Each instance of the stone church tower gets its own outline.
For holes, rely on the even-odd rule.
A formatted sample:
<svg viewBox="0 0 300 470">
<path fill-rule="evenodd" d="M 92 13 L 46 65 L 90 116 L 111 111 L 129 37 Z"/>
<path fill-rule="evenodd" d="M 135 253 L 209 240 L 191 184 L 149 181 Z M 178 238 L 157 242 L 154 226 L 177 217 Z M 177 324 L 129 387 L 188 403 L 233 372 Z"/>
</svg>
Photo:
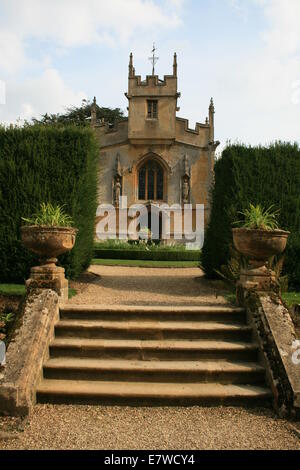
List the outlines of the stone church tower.
<svg viewBox="0 0 300 470">
<path fill-rule="evenodd" d="M 212 99 L 209 108 L 209 115 L 204 123 L 196 123 L 195 129 L 189 129 L 188 120 L 176 116 L 180 94 L 177 89 L 177 56 L 174 54 L 172 75 L 165 75 L 162 81 L 154 72 L 143 80 L 135 72 L 132 55 L 130 53 L 128 83 L 128 92 L 124 94 L 128 100 L 128 118 L 114 125 L 102 122 L 98 123 L 96 119 L 95 106 L 92 106 L 91 124 L 95 130 L 100 148 L 98 170 L 98 204 L 113 204 L 118 210 L 120 196 L 127 196 L 128 206 L 137 203 L 159 207 L 165 202 L 169 205 L 190 203 L 194 207 L 198 204 L 204 204 L 206 222 L 209 214 L 209 192 L 213 179 L 213 170 L 215 150 L 219 143 L 214 141 L 214 107 Z M 171 228 L 171 236 L 174 235 L 174 228 Z"/>
</svg>

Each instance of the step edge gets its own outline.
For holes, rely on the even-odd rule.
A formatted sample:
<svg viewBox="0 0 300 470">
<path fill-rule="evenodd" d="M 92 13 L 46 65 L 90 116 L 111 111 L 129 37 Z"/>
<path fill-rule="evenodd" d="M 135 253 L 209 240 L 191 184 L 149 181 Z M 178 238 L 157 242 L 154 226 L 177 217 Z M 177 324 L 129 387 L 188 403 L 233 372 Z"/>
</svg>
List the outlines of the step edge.
<svg viewBox="0 0 300 470">
<path fill-rule="evenodd" d="M 213 324 L 210 326 L 204 328 L 200 321 L 198 325 L 192 326 L 183 324 L 186 322 L 182 322 L 182 326 L 178 325 L 166 325 L 162 324 L 165 323 L 161 321 L 159 325 L 153 325 L 149 326 L 145 325 L 123 325 L 119 323 L 115 325 L 107 325 L 103 324 L 95 325 L 92 321 L 86 320 L 79 320 L 80 324 L 74 323 L 73 324 L 74 320 L 62 320 L 54 326 L 55 328 L 62 329 L 72 328 L 77 329 L 93 329 L 97 328 L 100 329 L 129 330 L 166 330 L 191 331 L 195 330 L 196 331 L 200 330 L 207 331 L 252 331 L 252 327 L 248 325 L 238 324 L 223 324 L 221 325 Z"/>
<path fill-rule="evenodd" d="M 142 311 L 150 313 L 184 313 L 182 312 L 191 313 L 196 312 L 203 313 L 201 312 L 214 313 L 245 313 L 245 309 L 241 307 L 221 306 L 157 306 L 154 307 L 146 305 L 142 306 L 133 305 L 129 306 L 119 305 L 102 305 L 92 304 L 88 305 L 84 304 L 61 304 L 59 308 L 61 312 L 99 312 L 107 313 L 105 312 L 127 313 L 141 313 Z"/>
<path fill-rule="evenodd" d="M 210 340 L 211 345 L 198 344 L 198 346 L 194 348 L 191 344 L 183 345 L 177 344 L 171 347 L 166 344 L 163 339 L 161 345 L 150 344 L 119 344 L 121 340 L 103 340 L 105 341 L 109 341 L 109 344 L 98 344 L 96 339 L 79 338 L 84 341 L 75 341 L 77 340 L 69 337 L 60 339 L 56 338 L 50 343 L 50 347 L 63 348 L 73 347 L 78 348 L 87 348 L 110 349 L 137 349 L 141 350 L 146 349 L 172 350 L 190 350 L 194 351 L 198 349 L 205 350 L 217 349 L 220 350 L 256 350 L 260 347 L 255 343 L 246 343 L 241 342 L 237 343 L 232 342 L 220 345 L 220 347 L 216 347 L 217 341 Z M 146 340 L 144 341 L 149 343 L 152 340 Z M 185 342 L 179 340 L 176 342 L 178 343 Z M 145 340 L 136 340 L 138 342 L 142 342 Z"/>
<path fill-rule="evenodd" d="M 272 397 L 271 390 L 266 387 L 261 387 L 249 384 L 238 385 L 232 384 L 209 383 L 201 382 L 195 384 L 165 383 L 161 382 L 155 384 L 156 387 L 160 385 L 166 386 L 169 390 L 163 391 L 147 391 L 149 384 L 148 382 L 119 382 L 97 381 L 92 383 L 87 381 L 64 381 L 52 379 L 43 379 L 37 388 L 36 394 L 59 394 L 65 396 L 110 396 L 147 397 L 174 397 L 178 396 L 185 397 L 189 396 L 210 397 L 235 397 L 239 396 L 244 397 L 264 396 Z M 192 384 L 194 389 L 198 386 L 200 388 L 210 390 L 215 387 L 218 393 L 210 394 L 199 393 L 200 390 L 192 393 L 187 390 Z M 146 391 L 132 391 L 137 384 L 140 389 L 144 386 Z M 125 394 L 125 391 L 120 392 L 120 387 L 126 387 L 130 389 Z M 106 386 L 111 387 L 111 390 L 102 390 Z M 77 387 L 71 389 L 75 382 Z M 68 389 L 62 389 L 63 386 L 68 386 Z M 84 390 L 79 390 L 81 385 Z M 87 390 L 90 386 L 93 390 Z M 172 394 L 170 389 L 174 389 Z M 226 390 L 226 394 L 222 393 Z M 180 394 L 177 393 L 181 390 Z"/>
<path fill-rule="evenodd" d="M 248 362 L 231 364 L 227 367 L 224 367 L 225 361 L 220 361 L 216 365 L 215 370 L 213 367 L 209 368 L 205 368 L 206 362 L 204 360 L 200 366 L 196 367 L 195 364 L 193 368 L 193 361 L 189 361 L 189 365 L 183 360 L 185 368 L 176 367 L 168 368 L 165 360 L 161 367 L 156 367 L 148 363 L 153 363 L 157 365 L 163 361 L 136 361 L 140 363 L 136 365 L 131 364 L 127 360 L 128 364 L 124 363 L 120 365 L 113 365 L 111 360 L 106 365 L 104 359 L 100 365 L 98 360 L 94 360 L 95 365 L 89 364 L 80 364 L 80 362 L 86 362 L 86 359 L 72 359 L 73 364 L 63 364 L 64 358 L 60 359 L 61 364 L 57 364 L 57 359 L 50 359 L 44 364 L 43 369 L 46 370 L 58 370 L 103 371 L 123 371 L 146 372 L 188 372 L 218 372 L 260 372 L 264 373 L 265 369 L 262 365 Z M 194 362 L 199 364 L 199 360 Z"/>
</svg>

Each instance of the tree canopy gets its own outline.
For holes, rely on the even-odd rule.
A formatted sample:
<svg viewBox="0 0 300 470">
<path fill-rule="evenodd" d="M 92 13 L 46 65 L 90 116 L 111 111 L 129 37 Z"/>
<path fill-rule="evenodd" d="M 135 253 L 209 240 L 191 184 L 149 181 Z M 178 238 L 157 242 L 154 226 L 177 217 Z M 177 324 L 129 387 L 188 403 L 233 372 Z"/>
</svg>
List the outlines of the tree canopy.
<svg viewBox="0 0 300 470">
<path fill-rule="evenodd" d="M 92 101 L 83 99 L 81 106 L 75 106 L 67 108 L 65 113 L 50 114 L 46 113 L 42 115 L 40 119 L 36 118 L 32 118 L 33 124 L 54 125 L 60 125 L 73 124 L 81 126 L 89 125 L 90 121 Z M 96 114 L 97 120 L 104 120 L 106 122 L 112 123 L 126 119 L 124 113 L 120 108 L 113 108 L 99 107 L 96 103 Z"/>
</svg>

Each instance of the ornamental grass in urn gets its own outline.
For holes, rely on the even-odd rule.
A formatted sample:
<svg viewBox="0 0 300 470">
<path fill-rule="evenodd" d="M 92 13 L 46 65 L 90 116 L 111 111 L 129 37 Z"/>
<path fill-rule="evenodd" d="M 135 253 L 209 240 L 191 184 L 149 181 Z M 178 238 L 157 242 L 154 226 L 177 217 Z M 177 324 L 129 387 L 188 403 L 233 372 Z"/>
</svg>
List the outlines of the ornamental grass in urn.
<svg viewBox="0 0 300 470">
<path fill-rule="evenodd" d="M 243 226 L 232 229 L 234 246 L 242 255 L 248 259 L 249 268 L 241 271 L 241 280 L 243 284 L 251 282 L 259 288 L 270 287 L 270 283 L 275 281 L 275 275 L 270 269 L 268 265 L 269 259 L 280 254 L 285 250 L 288 237 L 290 232 L 279 229 L 277 219 L 280 211 L 274 209 L 274 205 L 265 210 L 259 205 L 255 206 L 251 203 L 248 208 L 241 213 L 244 219 L 235 223 Z"/>
<path fill-rule="evenodd" d="M 73 222 L 72 218 L 64 211 L 63 206 L 58 205 L 54 206 L 50 203 L 42 203 L 38 212 L 29 218 L 21 218 L 26 223 L 21 228 L 21 239 L 26 248 L 38 255 L 41 265 L 53 266 L 54 268 L 58 256 L 73 248 L 78 230 L 72 226 Z"/>
</svg>

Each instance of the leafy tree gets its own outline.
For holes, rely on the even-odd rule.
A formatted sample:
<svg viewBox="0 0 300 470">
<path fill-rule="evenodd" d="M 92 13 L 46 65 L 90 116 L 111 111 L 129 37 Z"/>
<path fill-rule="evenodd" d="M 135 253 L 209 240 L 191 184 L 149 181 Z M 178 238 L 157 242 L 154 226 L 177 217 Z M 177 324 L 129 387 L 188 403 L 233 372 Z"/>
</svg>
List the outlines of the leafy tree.
<svg viewBox="0 0 300 470">
<path fill-rule="evenodd" d="M 42 115 L 40 119 L 32 118 L 32 122 L 36 125 L 40 124 L 45 125 L 67 125 L 71 124 L 81 126 L 89 125 L 90 121 L 91 113 L 92 101 L 83 99 L 81 106 L 75 106 L 67 108 L 66 112 L 63 114 L 58 113 L 56 114 L 50 114 L 46 113 Z M 113 108 L 99 107 L 96 103 L 96 114 L 97 120 L 104 120 L 106 122 L 112 123 L 126 119 L 123 112 L 120 108 Z M 32 125 L 27 122 L 26 125 Z"/>
</svg>

